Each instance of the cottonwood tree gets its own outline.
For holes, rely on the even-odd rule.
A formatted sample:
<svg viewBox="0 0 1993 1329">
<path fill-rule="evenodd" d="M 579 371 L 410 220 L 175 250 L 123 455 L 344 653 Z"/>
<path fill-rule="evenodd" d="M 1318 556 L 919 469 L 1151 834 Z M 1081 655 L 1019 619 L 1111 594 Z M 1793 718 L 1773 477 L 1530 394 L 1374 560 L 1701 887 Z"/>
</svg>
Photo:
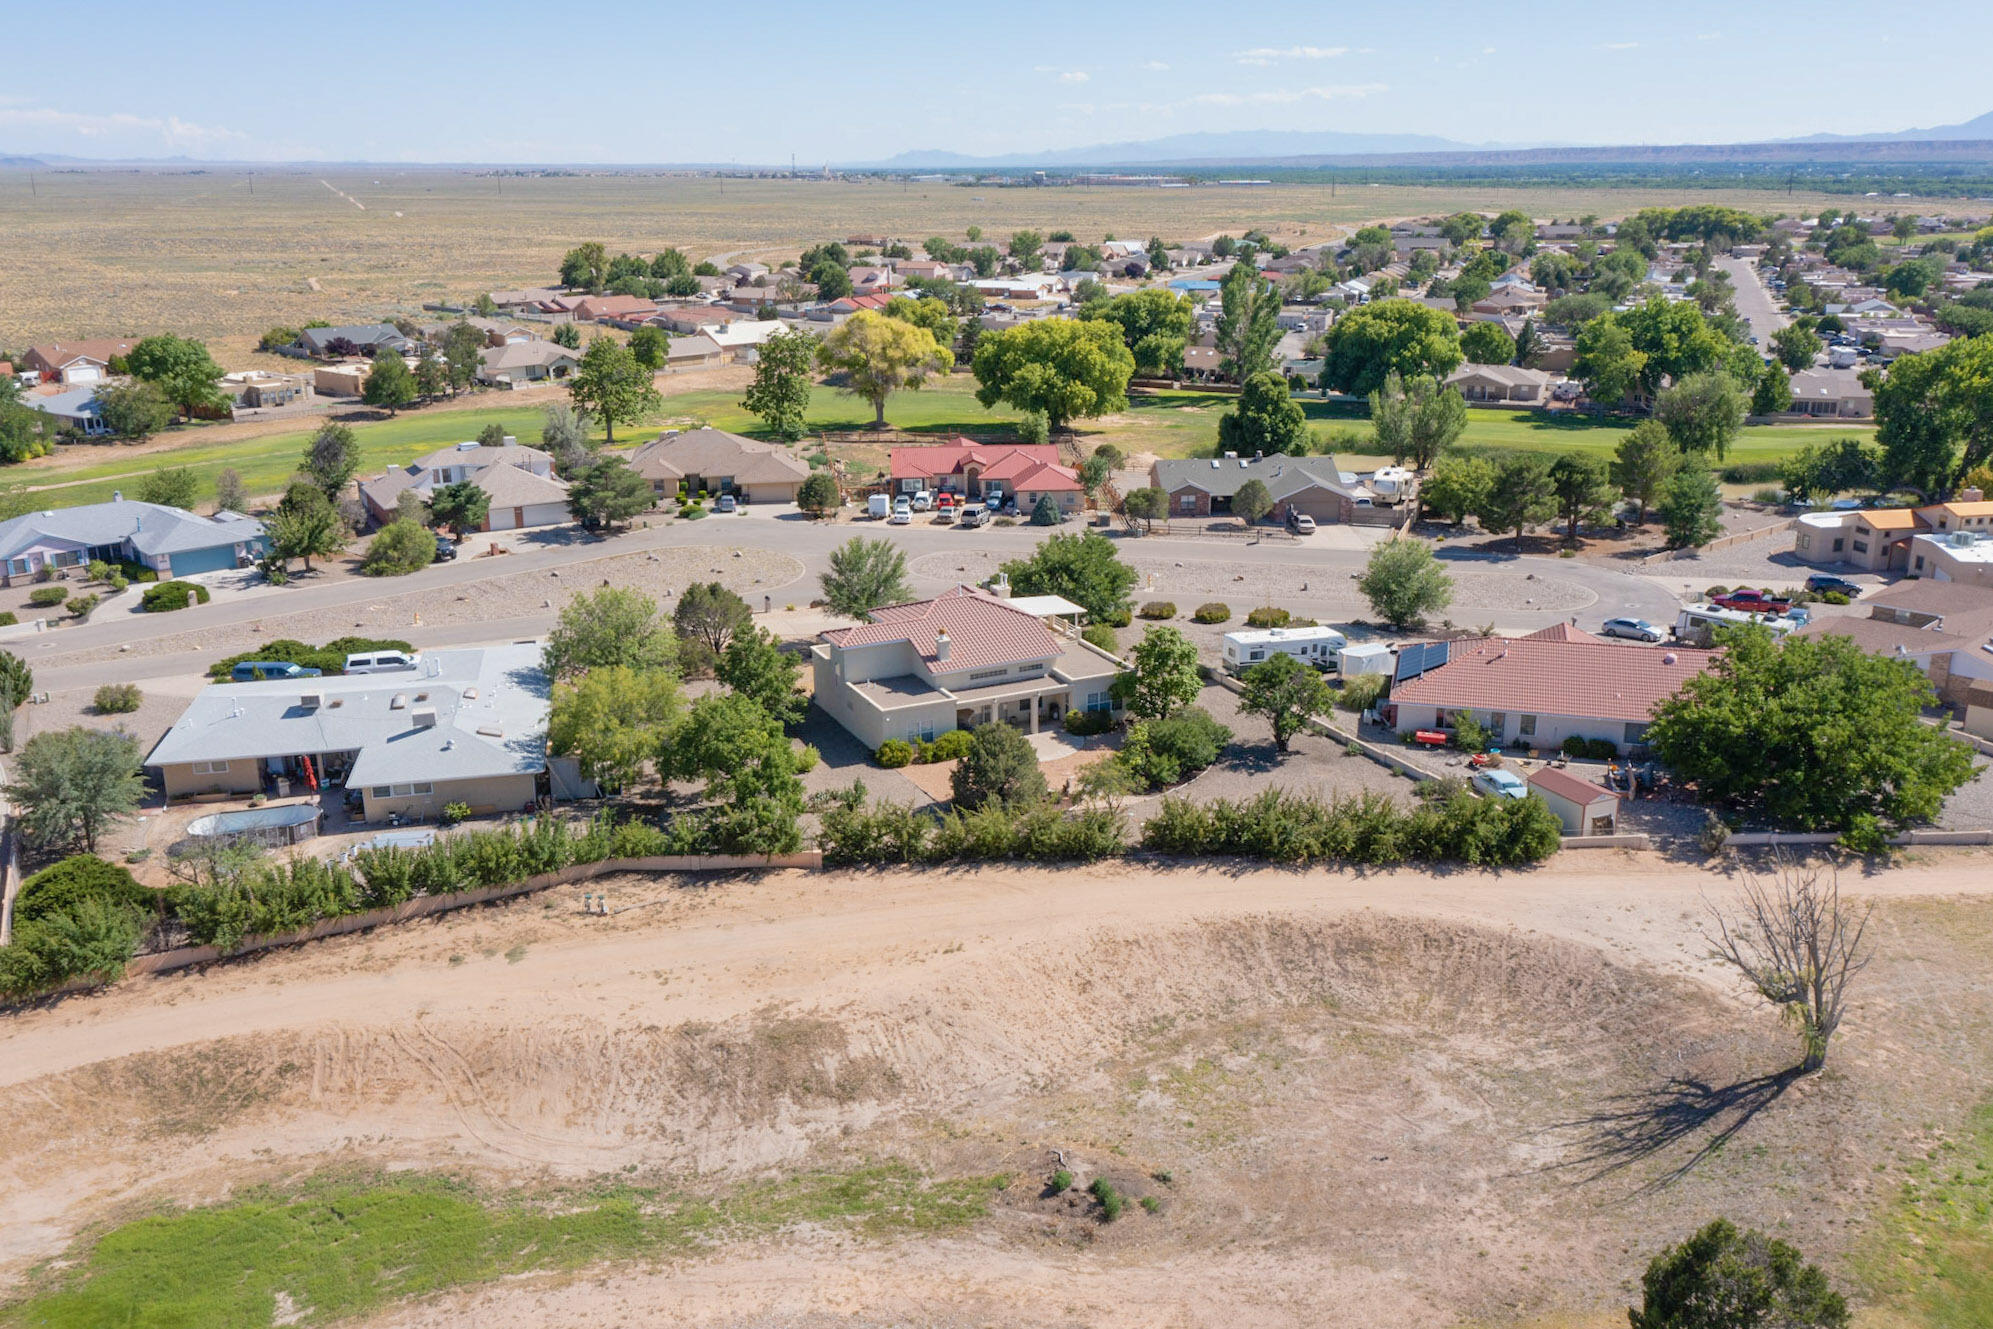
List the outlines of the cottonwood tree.
<svg viewBox="0 0 1993 1329">
<path fill-rule="evenodd" d="M 812 372 L 817 358 L 817 338 L 806 332 L 794 330 L 775 334 L 761 344 L 752 380 L 739 405 L 759 418 L 774 436 L 788 443 L 804 437 L 805 418 L 812 387 Z"/>
<path fill-rule="evenodd" d="M 1739 1230 L 1726 1220 L 1718 1219 L 1652 1258 L 1642 1279 L 1642 1305 L 1627 1312 L 1631 1329 L 1845 1329 L 1851 1321 L 1844 1297 L 1833 1291 L 1824 1273 L 1789 1245 L 1753 1230 Z"/>
<path fill-rule="evenodd" d="M 1442 385 L 1432 376 L 1415 376 L 1407 382 L 1393 371 L 1369 398 L 1372 424 L 1378 448 L 1400 462 L 1410 459 L 1415 470 L 1426 471 L 1464 432 L 1467 422 L 1467 406 L 1459 389 Z"/>
<path fill-rule="evenodd" d="M 1719 460 L 1723 459 L 1746 418 L 1750 400 L 1729 373 L 1719 370 L 1686 376 L 1661 393 L 1655 404 L 1654 417 L 1662 423 L 1672 440 L 1686 454 L 1712 454 Z"/>
<path fill-rule="evenodd" d="M 630 336 L 628 347 L 637 363 L 647 371 L 655 372 L 664 368 L 667 361 L 670 339 L 663 329 L 648 325 L 636 329 Z"/>
<path fill-rule="evenodd" d="M 141 380 L 133 380 L 127 383 L 109 385 L 96 393 L 99 416 L 115 437 L 141 440 L 169 425 L 173 418 L 173 408 L 157 385 Z M 41 413 L 19 408 L 8 407 L 8 415 L 18 422 L 17 428 L 24 430 L 29 422 L 24 417 L 36 417 Z M 15 450 L 25 455 L 39 455 L 32 444 L 16 444 Z"/>
<path fill-rule="evenodd" d="M 187 419 L 206 411 L 218 411 L 227 404 L 227 396 L 217 387 L 225 372 L 212 358 L 203 342 L 162 334 L 139 341 L 126 356 L 126 367 L 134 378 L 155 384 L 176 410 Z"/>
<path fill-rule="evenodd" d="M 328 500 L 337 502 L 346 486 L 356 474 L 359 464 L 357 441 L 351 427 L 327 421 L 318 428 L 307 447 L 300 473 L 318 487 Z"/>
<path fill-rule="evenodd" d="M 1044 540 L 1028 559 L 1006 561 L 1000 567 L 1017 595 L 1057 595 L 1081 606 L 1094 621 L 1106 619 L 1126 607 L 1126 598 L 1138 579 L 1136 572 L 1118 559 L 1114 543 L 1094 531 L 1053 535 Z"/>
<path fill-rule="evenodd" d="M 414 376 L 400 352 L 388 349 L 377 355 L 363 383 L 362 399 L 367 405 L 386 408 L 392 416 L 398 415 L 398 410 L 416 401 L 419 389 Z"/>
<path fill-rule="evenodd" d="M 1735 900 L 1727 907 L 1712 907 L 1706 934 L 1715 956 L 1737 970 L 1763 999 L 1776 1007 L 1799 1031 L 1802 1050 L 1801 1073 L 1815 1071 L 1824 1064 L 1832 1038 L 1843 1019 L 1849 983 L 1866 968 L 1872 956 L 1865 937 L 1873 905 L 1843 902 L 1836 872 L 1778 857 L 1769 876 L 1746 872 Z"/>
<path fill-rule="evenodd" d="M 1246 670 L 1243 676 L 1244 689 L 1239 705 L 1240 712 L 1259 716 L 1269 723 L 1277 751 L 1289 752 L 1292 735 L 1303 731 L 1311 720 L 1331 713 L 1335 696 L 1319 673 L 1311 666 L 1284 652 Z"/>
<path fill-rule="evenodd" d="M 1383 387 L 1388 375 L 1395 372 L 1404 380 L 1420 376 L 1442 378 L 1458 366 L 1462 357 L 1456 320 L 1441 311 L 1405 299 L 1389 299 L 1363 305 L 1339 318 L 1329 331 L 1321 383 L 1325 388 L 1364 396 Z"/>
<path fill-rule="evenodd" d="M 872 609 L 909 600 L 913 597 L 907 581 L 906 555 L 892 540 L 854 537 L 831 552 L 828 570 L 819 577 L 826 603 L 833 612 L 862 620 Z"/>
<path fill-rule="evenodd" d="M 613 445 L 615 424 L 633 424 L 658 408 L 662 400 L 650 371 L 640 364 L 630 348 L 608 337 L 600 337 L 589 345 L 569 381 L 569 393 L 575 407 L 604 422 L 607 442 Z"/>
<path fill-rule="evenodd" d="M 1305 454 L 1308 448 L 1308 432 L 1305 414 L 1300 404 L 1292 400 L 1286 379 L 1273 371 L 1259 371 L 1247 377 L 1232 409 L 1219 418 L 1219 449 L 1243 456 L 1261 454 Z"/>
<path fill-rule="evenodd" d="M 1095 417 L 1127 407 L 1126 388 L 1136 365 L 1115 324 L 1068 319 L 1041 319 L 979 337 L 973 361 L 978 401 L 988 408 L 1001 401 L 1021 411 L 1042 413 L 1053 430 L 1061 429 L 1074 419 Z"/>
<path fill-rule="evenodd" d="M 845 375 L 845 390 L 869 402 L 875 409 L 874 428 L 886 428 L 885 405 L 892 392 L 919 390 L 932 375 L 948 373 L 954 363 L 952 351 L 937 344 L 930 330 L 907 321 L 889 318 L 872 310 L 858 310 L 824 338 L 817 353 L 823 369 Z"/>
<path fill-rule="evenodd" d="M 1221 310 L 1214 333 L 1222 371 L 1241 384 L 1254 375 L 1273 369 L 1273 352 L 1279 340 L 1278 315 L 1282 297 L 1275 283 L 1261 278 L 1254 264 L 1242 259 L 1234 265 L 1221 284 L 1220 295 Z"/>
<path fill-rule="evenodd" d="M 809 698 L 795 687 L 802 660 L 801 655 L 783 651 L 774 635 L 751 626 L 733 637 L 718 659 L 715 669 L 716 679 L 736 693 L 756 702 L 774 719 L 785 726 L 800 724 L 807 710 Z"/>
<path fill-rule="evenodd" d="M 656 755 L 667 747 L 671 733 L 684 715 L 678 683 L 669 670 L 615 664 L 591 669 L 577 681 L 555 684 L 548 719 L 548 742 L 553 754 L 576 757 L 582 773 L 613 794 L 639 784 Z"/>
<path fill-rule="evenodd" d="M 577 596 L 561 609 L 544 651 L 544 667 L 555 680 L 572 680 L 594 669 L 621 666 L 640 671 L 669 669 L 677 660 L 678 648 L 672 629 L 661 620 L 656 602 L 641 592 L 629 588 L 605 587 Z"/>
<path fill-rule="evenodd" d="M 1452 579 L 1435 558 L 1430 547 L 1417 539 L 1397 538 L 1375 546 L 1358 585 L 1376 615 L 1398 628 L 1419 626 L 1429 615 L 1439 612 L 1451 602 Z"/>
</svg>

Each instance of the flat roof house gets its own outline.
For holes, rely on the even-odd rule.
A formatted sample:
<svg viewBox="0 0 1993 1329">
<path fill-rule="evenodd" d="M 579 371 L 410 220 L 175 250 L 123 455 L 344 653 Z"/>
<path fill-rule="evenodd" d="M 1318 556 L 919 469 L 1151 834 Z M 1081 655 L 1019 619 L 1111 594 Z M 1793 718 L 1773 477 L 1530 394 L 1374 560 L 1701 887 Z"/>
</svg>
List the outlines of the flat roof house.
<svg viewBox="0 0 1993 1329">
<path fill-rule="evenodd" d="M 1151 484 L 1169 495 L 1168 514 L 1172 517 L 1208 516 L 1229 513 L 1232 498 L 1247 481 L 1257 479 L 1266 486 L 1274 504 L 1269 516 L 1282 523 L 1292 515 L 1307 515 L 1318 523 L 1349 521 L 1358 497 L 1344 484 L 1333 456 L 1297 457 L 1278 455 L 1254 459 L 1234 458 L 1159 459 L 1151 464 Z"/>
<path fill-rule="evenodd" d="M 794 503 L 800 485 L 810 475 L 810 467 L 788 447 L 743 438 L 708 426 L 693 431 L 669 431 L 636 449 L 630 456 L 630 467 L 650 482 L 657 494 L 675 493 L 682 481 L 691 492 L 744 494 L 750 504 Z"/>
<path fill-rule="evenodd" d="M 1611 644 L 1582 634 L 1554 630 L 1516 639 L 1490 638 L 1445 642 L 1446 661 L 1392 687 L 1390 701 L 1397 731 L 1452 730 L 1459 715 L 1469 713 L 1501 744 L 1553 751 L 1571 737 L 1608 741 L 1622 748 L 1641 743 L 1655 706 L 1709 666 L 1713 651 L 1683 647 L 1650 648 Z M 1401 674 L 1408 653 L 1401 651 Z"/>
<path fill-rule="evenodd" d="M 1952 501 L 1902 508 L 1835 510 L 1802 514 L 1795 526 L 1794 551 L 1801 559 L 1814 564 L 1846 563 L 1869 571 L 1903 571 L 1918 575 L 1935 575 L 1943 553 L 1922 537 L 1935 536 L 1948 545 L 1950 536 L 1962 533 L 1981 539 L 1993 538 L 1993 503 L 1987 502 L 1979 489 L 1966 487 Z M 1972 557 L 1970 544 L 1961 543 L 1969 562 Z"/>
<path fill-rule="evenodd" d="M 465 803 L 477 813 L 535 808 L 547 765 L 546 732 L 550 685 L 542 664 L 543 647 L 538 642 L 424 653 L 415 670 L 211 685 L 202 690 L 149 754 L 145 766 L 159 773 L 167 799 L 217 793 L 247 796 L 263 790 L 279 778 L 356 792 L 366 821 L 439 817 L 447 803 Z"/>
<path fill-rule="evenodd" d="M 26 514 L 0 523 L 0 568 L 4 568 L 4 585 L 32 576 L 44 567 L 58 569 L 80 566 L 94 560 L 138 563 L 157 571 L 162 579 L 245 566 L 269 550 L 262 522 L 227 510 L 208 518 L 182 509 L 115 498 L 110 502 Z"/>
<path fill-rule="evenodd" d="M 815 702 L 870 750 L 890 739 L 931 741 L 939 732 L 997 722 L 1008 723 L 1032 733 L 1061 721 L 1068 710 L 1112 711 L 1109 683 L 1125 668 L 1120 660 L 1083 641 L 1068 625 L 1057 631 L 1026 608 L 978 589 L 961 586 L 930 599 L 873 610 L 870 623 L 822 632 L 812 652 Z"/>
<path fill-rule="evenodd" d="M 510 442 L 500 447 L 488 447 L 471 440 L 430 454 L 359 485 L 360 495 L 370 517 L 379 524 L 394 519 L 402 491 L 414 489 L 425 497 L 438 486 L 469 481 L 487 494 L 491 503 L 482 531 L 500 531 L 563 524 L 573 519 L 567 502 L 568 486 L 552 474 L 552 456 L 546 452 Z"/>
</svg>

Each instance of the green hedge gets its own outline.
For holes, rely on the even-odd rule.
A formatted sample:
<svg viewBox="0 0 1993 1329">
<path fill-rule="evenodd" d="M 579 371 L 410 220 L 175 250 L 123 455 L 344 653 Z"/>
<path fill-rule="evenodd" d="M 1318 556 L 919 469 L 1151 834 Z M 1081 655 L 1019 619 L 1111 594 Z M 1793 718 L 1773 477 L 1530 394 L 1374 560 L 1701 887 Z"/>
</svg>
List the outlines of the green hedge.
<svg viewBox="0 0 1993 1329">
<path fill-rule="evenodd" d="M 1597 760 L 1609 760 L 1618 756 L 1618 746 L 1610 740 L 1587 738 L 1575 735 L 1566 738 L 1561 746 L 1561 750 L 1567 757 Z"/>
<path fill-rule="evenodd" d="M 1165 620 L 1175 618 L 1178 607 L 1171 601 L 1151 601 L 1141 606 L 1139 616 L 1146 620 Z"/>
<path fill-rule="evenodd" d="M 69 597 L 70 592 L 68 587 L 59 585 L 37 586 L 29 592 L 28 605 L 38 608 L 46 608 L 61 604 Z"/>
<path fill-rule="evenodd" d="M 1067 710 L 1064 719 L 1064 725 L 1069 732 L 1079 736 L 1091 736 L 1106 733 L 1115 727 L 1116 719 L 1112 711 Z"/>
<path fill-rule="evenodd" d="M 207 588 L 195 583 L 174 580 L 154 583 L 142 593 L 142 609 L 148 613 L 171 612 L 181 610 L 196 602 L 203 604 L 209 603 L 211 596 Z"/>
<path fill-rule="evenodd" d="M 1035 861 L 1083 861 L 1118 855 L 1127 851 L 1126 827 L 1119 813 L 1104 809 L 1087 809 L 1068 815 L 1048 803 L 1017 811 L 994 802 L 974 811 L 952 810 L 939 818 L 884 799 L 865 805 L 862 784 L 820 800 L 818 842 L 828 865 L 883 864 L 1020 859 Z"/>
<path fill-rule="evenodd" d="M 17 922 L 33 921 L 70 911 L 83 900 L 96 900 L 122 907 L 156 908 L 161 895 L 139 884 L 125 867 L 85 853 L 62 860 L 25 879 L 16 897 L 14 915 Z"/>
<path fill-rule="evenodd" d="M 1541 799 L 1481 799 L 1461 790 L 1407 810 L 1377 792 L 1334 801 L 1272 789 L 1252 798 L 1196 803 L 1170 796 L 1144 828 L 1143 846 L 1159 853 L 1192 856 L 1232 855 L 1289 863 L 1324 861 L 1380 866 L 1418 860 L 1506 867 L 1539 861 L 1556 852 L 1561 842 L 1561 824 Z"/>
<path fill-rule="evenodd" d="M 1198 607 L 1192 615 L 1194 621 L 1201 624 L 1219 624 L 1229 621 L 1232 613 L 1228 605 L 1220 602 L 1209 602 Z"/>
</svg>

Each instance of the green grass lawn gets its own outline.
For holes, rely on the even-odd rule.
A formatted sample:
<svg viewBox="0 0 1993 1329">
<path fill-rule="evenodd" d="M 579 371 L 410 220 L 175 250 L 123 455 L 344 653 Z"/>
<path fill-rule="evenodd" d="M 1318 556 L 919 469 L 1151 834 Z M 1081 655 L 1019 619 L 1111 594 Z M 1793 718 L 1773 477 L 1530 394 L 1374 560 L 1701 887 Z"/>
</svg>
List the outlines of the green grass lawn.
<svg viewBox="0 0 1993 1329">
<path fill-rule="evenodd" d="M 518 1274 L 577 1269 L 600 1261 L 686 1254 L 720 1241 L 766 1235 L 803 1222 L 875 1236 L 957 1229 L 982 1217 L 1001 1177 L 929 1182 L 904 1164 L 882 1163 L 847 1171 L 817 1173 L 743 1188 L 718 1196 L 684 1196 L 619 1186 L 592 1192 L 499 1199 L 447 1178 L 401 1176 L 377 1179 L 323 1178 L 286 1194 L 254 1193 L 225 1204 L 143 1218 L 102 1233 L 82 1261 L 26 1300 L 0 1308 L 0 1324 L 68 1329 L 115 1325 L 141 1329 L 263 1329 L 272 1324 L 281 1293 L 309 1324 L 355 1315 L 394 1301 Z"/>
<path fill-rule="evenodd" d="M 153 469 L 189 466 L 210 489 L 219 470 L 234 467 L 253 495 L 280 493 L 317 425 L 294 431 L 235 441 L 213 441 L 194 428 L 173 448 L 140 456 L 121 454 L 115 446 L 74 445 L 85 463 L 59 472 L 37 472 L 29 485 L 47 507 L 103 501 L 120 488 L 129 494 Z M 1143 452 L 1172 457 L 1207 455 L 1216 444 L 1218 421 L 1235 399 L 1225 395 L 1184 389 L 1134 397 L 1127 410 L 1104 420 L 1077 422 L 1084 444 L 1112 442 L 1127 454 Z M 507 406 L 495 395 L 490 409 L 410 413 L 395 419 L 355 427 L 365 477 L 440 447 L 475 437 L 485 425 L 496 422 L 525 443 L 538 443 L 542 415 L 538 406 Z M 1470 409 L 1463 447 L 1609 455 L 1631 424 L 1553 413 Z M 998 438 L 1009 435 L 1020 414 L 1004 406 L 986 410 L 974 398 L 974 379 L 956 374 L 918 391 L 898 393 L 888 403 L 887 420 L 892 429 L 948 436 L 959 432 Z M 738 390 L 695 391 L 668 397 L 656 418 L 621 431 L 617 444 L 646 440 L 660 427 L 704 424 L 756 437 L 763 433 L 759 420 L 740 408 Z M 1776 461 L 1809 443 L 1847 436 L 1873 439 L 1872 426 L 1747 426 L 1729 458 L 1735 462 Z M 1361 450 L 1370 430 L 1360 408 L 1310 399 L 1302 404 L 1316 433 L 1332 445 L 1338 457 L 1374 461 Z M 860 431 L 871 424 L 871 408 L 857 398 L 820 386 L 814 391 L 807 418 L 811 431 Z"/>
<path fill-rule="evenodd" d="M 1882 1215 L 1857 1266 L 1877 1300 L 1889 1309 L 1878 1323 L 1945 1329 L 1982 1329 L 1993 1324 L 1993 1103 L 1978 1108 L 1962 1136 L 1945 1139 L 1922 1155 L 1905 1160 L 1903 1188 L 1895 1207 Z"/>
</svg>

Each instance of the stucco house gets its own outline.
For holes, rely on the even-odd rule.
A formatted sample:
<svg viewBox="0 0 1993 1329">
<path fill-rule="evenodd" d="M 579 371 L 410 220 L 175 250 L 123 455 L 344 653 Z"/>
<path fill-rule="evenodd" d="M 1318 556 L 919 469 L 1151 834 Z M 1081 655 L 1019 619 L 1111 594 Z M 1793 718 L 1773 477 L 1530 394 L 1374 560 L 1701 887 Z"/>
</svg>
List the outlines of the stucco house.
<svg viewBox="0 0 1993 1329">
<path fill-rule="evenodd" d="M 1867 419 L 1874 415 L 1874 400 L 1872 391 L 1862 383 L 1860 371 L 1854 369 L 1810 368 L 1792 374 L 1789 381 L 1792 395 L 1791 416 L 1812 418 Z"/>
<path fill-rule="evenodd" d="M 520 446 L 510 440 L 502 447 L 488 447 L 473 441 L 439 450 L 358 485 L 361 498 L 371 520 L 384 524 L 396 516 L 402 492 L 413 489 L 425 497 L 438 486 L 464 482 L 472 483 L 489 495 L 490 509 L 480 531 L 501 531 L 564 524 L 572 520 L 567 501 L 568 486 L 553 475 L 552 456 L 538 449 Z"/>
<path fill-rule="evenodd" d="M 83 386 L 52 393 L 32 393 L 17 398 L 19 404 L 42 413 L 50 419 L 56 432 L 87 437 L 99 437 L 111 434 L 111 427 L 103 418 L 98 386 Z"/>
<path fill-rule="evenodd" d="M 1060 463 L 1056 444 L 982 444 L 960 437 L 952 444 L 891 449 L 890 465 L 891 487 L 894 494 L 945 489 L 971 499 L 982 499 L 994 494 L 1015 499 L 1021 513 L 1033 509 L 1041 497 L 1048 498 L 1066 515 L 1079 511 L 1084 492 L 1076 471 Z"/>
<path fill-rule="evenodd" d="M 71 387 L 100 383 L 110 376 L 110 362 L 128 355 L 137 343 L 136 339 L 92 339 L 32 346 L 23 354 L 18 369 L 23 372 L 33 372 L 45 381 L 55 381 Z"/>
<path fill-rule="evenodd" d="M 1850 637 L 1867 652 L 1910 661 L 1927 675 L 1942 701 L 1965 705 L 1969 689 L 1993 687 L 1993 582 L 1978 584 L 1927 580 L 1907 581 L 1880 589 L 1867 601 L 1869 617 L 1820 620 L 1800 629 L 1800 635 L 1838 635 Z"/>
<path fill-rule="evenodd" d="M 663 495 L 676 492 L 681 482 L 694 492 L 743 494 L 750 504 L 794 503 L 799 486 L 810 474 L 810 466 L 787 447 L 752 440 L 707 426 L 695 430 L 669 431 L 636 449 L 630 456 L 630 468 L 651 482 L 654 492 Z"/>
<path fill-rule="evenodd" d="M 383 323 L 370 325 L 351 325 L 303 329 L 292 349 L 295 353 L 315 358 L 343 358 L 356 355 L 370 358 L 386 349 L 408 354 L 415 349 L 413 341 L 392 325 Z"/>
<path fill-rule="evenodd" d="M 0 563 L 7 586 L 31 577 L 45 567 L 57 570 L 85 565 L 93 560 L 136 563 L 157 571 L 162 579 L 246 566 L 269 551 L 262 522 L 227 510 L 210 517 L 162 505 L 126 500 L 117 495 L 109 502 L 36 512 L 0 522 Z"/>
<path fill-rule="evenodd" d="M 168 800 L 210 794 L 250 795 L 273 788 L 280 777 L 299 791 L 344 786 L 367 821 L 437 818 L 449 803 L 464 803 L 475 813 L 529 811 L 545 789 L 547 720 L 550 691 L 539 642 L 423 653 L 414 670 L 210 685 L 202 690 L 149 754 L 144 765 L 157 772 Z"/>
<path fill-rule="evenodd" d="M 1150 483 L 1167 494 L 1169 517 L 1200 517 L 1230 513 L 1232 498 L 1245 483 L 1256 478 L 1265 485 L 1274 502 L 1269 518 L 1284 523 L 1291 514 L 1310 516 L 1317 524 L 1349 521 L 1360 497 L 1345 485 L 1333 456 L 1299 457 L 1277 455 L 1260 458 L 1157 459 L 1151 466 Z"/>
<path fill-rule="evenodd" d="M 1925 536 L 1951 546 L 1953 535 L 1971 535 L 1974 539 L 1993 538 L 1993 502 L 1986 501 L 1981 489 L 1966 487 L 1952 501 L 1901 508 L 1831 510 L 1802 514 L 1795 526 L 1794 553 L 1812 564 L 1847 564 L 1868 571 L 1899 571 L 1934 576 L 1934 564 L 1943 564 L 1942 550 L 1934 549 Z M 1971 541 L 1957 544 L 1969 553 Z"/>
<path fill-rule="evenodd" d="M 1458 388 L 1469 403 L 1521 404 L 1538 405 L 1546 400 L 1551 386 L 1559 376 L 1540 369 L 1508 365 L 1464 364 L 1445 377 L 1444 384 Z"/>
<path fill-rule="evenodd" d="M 573 374 L 579 363 L 579 353 L 553 342 L 534 339 L 492 346 L 481 352 L 477 378 L 481 383 L 509 389 L 522 383 L 563 380 Z"/>
<path fill-rule="evenodd" d="M 870 750 L 890 739 L 931 741 L 938 733 L 995 722 L 1010 723 L 1031 733 L 1060 722 L 1069 710 L 1113 711 L 1108 685 L 1125 667 L 1119 659 L 1083 641 L 1068 625 L 1055 630 L 1029 607 L 972 587 L 960 586 L 932 599 L 873 610 L 868 623 L 821 632 L 812 652 L 815 702 Z"/>
</svg>

